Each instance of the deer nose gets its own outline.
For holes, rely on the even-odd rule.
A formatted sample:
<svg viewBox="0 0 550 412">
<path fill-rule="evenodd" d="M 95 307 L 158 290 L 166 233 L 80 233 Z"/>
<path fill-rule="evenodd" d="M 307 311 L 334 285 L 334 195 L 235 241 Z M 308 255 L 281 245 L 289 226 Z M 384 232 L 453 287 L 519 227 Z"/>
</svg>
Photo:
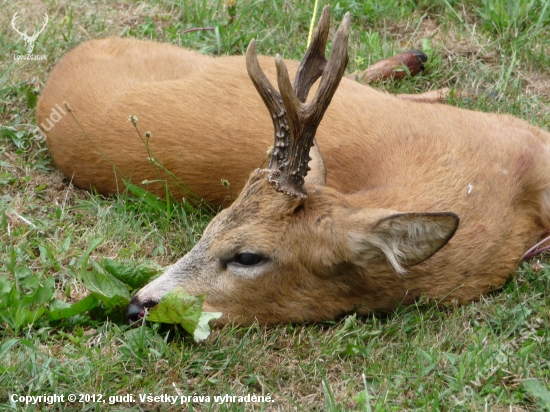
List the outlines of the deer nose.
<svg viewBox="0 0 550 412">
<path fill-rule="evenodd" d="M 424 68 L 424 63 L 426 63 L 428 59 L 428 56 L 424 53 L 422 51 L 416 50 L 411 50 L 411 52 L 419 61 L 420 67 L 422 71 Z"/>
<path fill-rule="evenodd" d="M 154 301 L 140 302 L 134 297 L 128 306 L 126 313 L 126 316 L 128 323 L 132 324 L 142 319 L 145 315 L 145 308 L 151 308 L 157 305 L 158 302 Z"/>
<path fill-rule="evenodd" d="M 133 303 L 129 303 L 126 314 L 127 321 L 131 324 L 136 322 L 143 318 L 145 310 L 144 308 L 140 306 Z"/>
</svg>

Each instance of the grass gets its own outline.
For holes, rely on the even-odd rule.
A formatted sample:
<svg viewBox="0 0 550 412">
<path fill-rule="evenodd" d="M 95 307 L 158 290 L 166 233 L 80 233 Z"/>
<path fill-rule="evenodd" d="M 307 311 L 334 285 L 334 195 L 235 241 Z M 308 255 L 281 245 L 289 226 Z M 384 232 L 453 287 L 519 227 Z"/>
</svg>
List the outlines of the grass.
<svg viewBox="0 0 550 412">
<path fill-rule="evenodd" d="M 276 402 L 263 404 L 190 402 L 182 408 L 193 411 L 284 410 L 352 411 L 455 410 L 519 411 L 550 410 L 550 266 L 524 263 L 507 286 L 476 303 L 442 311 L 429 301 L 386 315 L 354 316 L 314 325 L 283 325 L 271 328 L 230 326 L 214 331 L 208 340 L 197 345 L 179 330 L 156 325 L 130 329 L 121 320 L 119 309 L 100 308 L 68 319 L 53 321 L 38 314 L 54 299 L 74 303 L 89 293 L 80 280 L 79 270 L 103 271 L 103 258 L 165 266 L 180 258 L 199 237 L 212 215 L 198 210 L 189 214 L 182 205 L 164 206 L 124 195 L 106 198 L 74 188 L 56 169 L 43 142 L 33 138 L 35 101 L 56 61 L 77 44 L 91 38 L 120 35 L 154 39 L 216 55 L 242 54 L 251 38 L 258 38 L 261 54 L 281 53 L 287 58 L 300 58 L 305 48 L 313 4 L 307 2 L 237 1 L 235 17 L 231 17 L 221 0 L 169 0 L 73 2 L 63 0 L 6 2 L 0 20 L 0 188 L 0 274 L 15 285 L 13 299 L 0 312 L 0 410 L 44 410 L 46 404 L 28 405 L 10 402 L 10 395 L 103 394 L 106 404 L 55 402 L 51 410 L 181 410 L 182 406 L 139 399 L 139 394 L 200 396 L 270 394 Z M 478 100 L 450 99 L 449 104 L 481 111 L 510 113 L 548 130 L 550 122 L 550 6 L 544 0 L 436 0 L 391 0 L 384 2 L 343 0 L 332 3 L 334 23 L 348 10 L 353 15 L 350 45 L 350 73 L 403 49 L 421 48 L 431 57 L 425 73 L 414 78 L 374 85 L 391 93 L 415 93 L 443 87 L 486 90 Z M 47 54 L 48 61 L 13 63 L 12 54 L 23 54 L 25 45 L 10 26 L 11 16 L 18 10 L 22 25 L 39 21 L 45 11 L 51 20 L 37 41 L 34 54 Z M 109 397 L 133 394 L 136 400 L 109 404 Z M 213 27 L 206 31 L 182 32 L 196 27 Z"/>
</svg>

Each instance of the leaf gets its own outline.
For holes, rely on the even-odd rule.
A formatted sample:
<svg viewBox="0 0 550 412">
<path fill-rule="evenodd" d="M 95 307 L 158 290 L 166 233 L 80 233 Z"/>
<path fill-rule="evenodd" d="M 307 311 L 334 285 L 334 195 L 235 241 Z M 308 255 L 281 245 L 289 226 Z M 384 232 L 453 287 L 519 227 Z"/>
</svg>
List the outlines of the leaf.
<svg viewBox="0 0 550 412">
<path fill-rule="evenodd" d="M 222 316 L 222 312 L 203 312 L 200 317 L 196 328 L 193 334 L 194 339 L 197 343 L 202 340 L 207 339 L 210 333 L 209 321 L 213 319 L 217 319 Z"/>
<path fill-rule="evenodd" d="M 550 391 L 542 383 L 535 379 L 524 380 L 521 384 L 521 386 L 529 396 L 535 399 L 540 407 L 545 410 L 550 412 Z"/>
<path fill-rule="evenodd" d="M 507 332 L 507 336 L 510 336 L 518 330 L 522 326 L 532 313 L 532 310 L 526 306 L 522 304 L 518 304 L 517 306 L 513 308 L 511 312 L 514 316 L 514 321 L 513 325 L 509 328 Z"/>
<path fill-rule="evenodd" d="M 125 186 L 131 193 L 140 198 L 150 207 L 160 213 L 166 213 L 167 209 L 167 205 L 165 201 L 156 196 L 142 188 L 133 184 L 128 181 L 124 181 Z"/>
<path fill-rule="evenodd" d="M 2 344 L 0 344 L 0 359 L 3 358 L 3 357 L 12 346 L 20 340 L 18 338 L 14 338 L 14 339 L 9 340 Z"/>
<path fill-rule="evenodd" d="M 90 240 L 90 245 L 78 262 L 80 269 L 80 278 L 86 287 L 93 295 L 104 303 L 106 307 L 110 309 L 117 308 L 121 308 L 129 304 L 130 296 L 127 286 L 109 273 L 103 273 L 96 271 L 88 271 L 88 262 L 90 255 L 104 240 L 104 237 Z"/>
<path fill-rule="evenodd" d="M 161 267 L 153 267 L 152 265 L 143 263 L 139 264 L 134 261 L 126 261 L 122 264 L 111 259 L 105 258 L 103 261 L 103 266 L 105 270 L 121 281 L 128 285 L 133 289 L 139 289 L 145 285 L 154 276 L 162 272 Z"/>
<path fill-rule="evenodd" d="M 79 260 L 78 264 L 80 267 L 80 274 L 81 276 L 85 276 L 87 271 L 88 265 L 88 260 L 90 256 L 90 255 L 104 240 L 104 238 L 96 238 L 98 239 L 93 239 L 90 241 L 90 245 L 88 248 Z"/>
<path fill-rule="evenodd" d="M 173 324 L 179 324 L 187 331 L 193 335 L 200 318 L 204 296 L 197 297 L 188 295 L 183 288 L 179 287 L 167 293 L 155 307 L 150 310 L 147 319 L 151 321 Z"/>
<path fill-rule="evenodd" d="M 32 276 L 33 274 L 32 270 L 29 267 L 21 265 L 16 265 L 15 270 L 14 277 L 18 279 L 23 279 Z"/>
<path fill-rule="evenodd" d="M 11 311 L 15 310 L 15 306 L 19 304 L 20 298 L 19 292 L 18 291 L 16 287 L 10 283 L 11 289 L 4 294 L 3 293 L 2 298 L 0 301 L 0 308 L 7 308 L 9 312 L 11 309 Z M 2 312 L 0 312 L 1 316 Z"/>
<path fill-rule="evenodd" d="M 56 300 L 50 304 L 50 309 L 48 313 L 50 320 L 55 320 L 66 319 L 79 314 L 83 313 L 96 307 L 98 303 L 98 299 L 93 295 L 90 295 L 73 304 L 70 304 L 64 301 L 60 300 Z"/>
<path fill-rule="evenodd" d="M 11 281 L 5 276 L 0 276 L 0 302 L 3 302 L 8 303 L 7 300 L 8 296 L 10 293 L 12 289 L 13 285 Z"/>
<path fill-rule="evenodd" d="M 146 318 L 150 321 L 181 325 L 186 331 L 193 335 L 196 342 L 206 339 L 210 333 L 208 322 L 213 319 L 219 318 L 222 314 L 219 312 L 202 312 L 202 307 L 204 296 L 189 296 L 182 287 L 178 287 L 167 293 L 155 307 L 150 310 Z"/>
<path fill-rule="evenodd" d="M 87 289 L 96 297 L 104 303 L 108 308 L 121 307 L 128 305 L 130 301 L 130 295 L 127 287 L 124 283 L 117 279 L 109 273 L 103 273 L 95 271 L 90 272 L 84 271 L 81 274 L 82 280 Z"/>
<path fill-rule="evenodd" d="M 9 273 L 13 274 L 12 275 L 12 277 L 15 273 L 16 258 L 16 254 L 15 250 L 11 245 L 8 250 L 8 252 L 10 255 L 10 257 L 8 261 L 7 262 L 7 266 Z"/>
<path fill-rule="evenodd" d="M 44 282 L 44 286 L 39 286 L 34 295 L 34 302 L 40 304 L 45 304 L 51 300 L 55 292 L 55 277 L 48 277 Z"/>
<path fill-rule="evenodd" d="M 15 320 L 14 328 L 17 334 L 19 327 L 30 325 L 35 323 L 42 315 L 46 309 L 43 307 L 39 307 L 33 310 L 30 310 L 23 306 L 19 306 L 16 310 L 14 315 L 14 322 Z"/>
</svg>

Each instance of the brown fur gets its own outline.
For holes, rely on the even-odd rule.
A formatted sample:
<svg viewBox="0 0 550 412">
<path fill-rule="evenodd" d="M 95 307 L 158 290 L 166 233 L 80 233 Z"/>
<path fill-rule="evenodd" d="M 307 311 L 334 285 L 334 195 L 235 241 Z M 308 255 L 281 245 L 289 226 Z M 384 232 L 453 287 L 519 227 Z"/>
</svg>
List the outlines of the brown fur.
<svg viewBox="0 0 550 412">
<path fill-rule="evenodd" d="M 233 319 L 246 323 L 256 319 L 264 323 L 322 320 L 350 311 L 390 310 L 401 304 L 409 304 L 422 295 L 442 301 L 467 302 L 504 283 L 518 265 L 523 252 L 550 228 L 550 134 L 511 116 L 479 113 L 442 105 L 407 102 L 343 78 L 319 128 L 316 137 L 327 166 L 327 184 L 309 182 L 308 198 L 304 203 L 275 191 L 265 178 L 265 171 L 254 171 L 245 187 L 245 177 L 263 162 L 267 147 L 272 144 L 272 124 L 261 100 L 247 76 L 243 57 L 211 58 L 170 46 L 127 39 L 106 39 L 85 43 L 64 58 L 53 72 L 38 105 L 38 123 L 42 123 L 56 103 L 68 102 L 89 136 L 126 176 L 137 182 L 156 179 L 146 151 L 127 117 L 136 114 L 141 132 L 151 131 L 150 147 L 160 161 L 196 193 L 212 203 L 224 204 L 227 194 L 219 179 L 229 179 L 233 193 L 245 188 L 235 203 L 212 221 L 198 245 L 165 274 L 139 292 L 133 300 L 134 305 L 151 306 L 175 286 L 183 286 L 190 293 L 207 293 L 205 308 L 224 312 L 222 322 Z M 48 133 L 48 144 L 57 165 L 81 187 L 95 186 L 102 194 L 117 191 L 112 165 L 93 147 L 70 116 L 64 116 Z M 267 257 L 267 264 L 247 270 L 227 264 L 238 252 L 253 251 Z M 398 274 L 399 266 L 391 265 L 384 247 L 393 248 L 407 272 Z M 263 69 L 274 85 L 275 72 L 272 58 L 259 58 Z M 291 74 L 298 64 L 287 61 Z M 457 231 L 454 216 L 461 218 Z"/>
</svg>

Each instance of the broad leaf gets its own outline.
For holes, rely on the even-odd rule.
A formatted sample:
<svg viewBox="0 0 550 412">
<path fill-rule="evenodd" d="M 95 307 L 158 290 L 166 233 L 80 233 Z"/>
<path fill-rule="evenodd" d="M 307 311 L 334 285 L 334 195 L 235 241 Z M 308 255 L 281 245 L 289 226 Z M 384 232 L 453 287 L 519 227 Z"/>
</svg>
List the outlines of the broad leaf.
<svg viewBox="0 0 550 412">
<path fill-rule="evenodd" d="M 12 282 L 5 276 L 0 276 L 0 307 L 7 306 L 9 302 L 8 299 L 9 296 L 13 286 Z"/>
<path fill-rule="evenodd" d="M 527 379 L 522 382 L 521 386 L 530 397 L 536 399 L 537 403 L 541 410 L 550 411 L 550 391 L 546 387 L 546 386 L 539 381 L 535 379 Z"/>
<path fill-rule="evenodd" d="M 82 272 L 81 277 L 84 284 L 89 291 L 109 308 L 117 307 L 121 308 L 127 305 L 130 301 L 130 295 L 127 286 L 122 282 L 110 274 L 94 271 L 90 272 Z"/>
<path fill-rule="evenodd" d="M 90 295 L 75 303 L 71 304 L 60 300 L 56 300 L 51 303 L 49 309 L 48 315 L 51 320 L 55 320 L 66 319 L 79 314 L 83 313 L 96 307 L 98 303 L 98 299 L 93 295 Z"/>
<path fill-rule="evenodd" d="M 199 321 L 193 334 L 194 339 L 197 343 L 202 340 L 207 339 L 210 333 L 209 321 L 213 319 L 217 319 L 222 316 L 222 312 L 202 312 L 201 317 L 200 315 Z"/>
<path fill-rule="evenodd" d="M 139 264 L 134 261 L 126 261 L 122 264 L 111 259 L 105 258 L 103 261 L 103 266 L 105 270 L 121 281 L 128 285 L 133 289 L 138 289 L 144 286 L 154 276 L 158 274 L 163 270 L 159 267 L 154 267 L 149 264 L 147 265 L 143 263 Z"/>
<path fill-rule="evenodd" d="M 176 288 L 166 294 L 156 306 L 150 310 L 147 319 L 150 321 L 181 325 L 186 331 L 193 335 L 196 342 L 208 338 L 210 331 L 207 323 L 212 319 L 216 319 L 220 317 L 222 313 L 216 313 L 202 312 L 202 306 L 204 298 L 202 295 L 197 297 L 188 295 L 183 288 Z"/>
</svg>

